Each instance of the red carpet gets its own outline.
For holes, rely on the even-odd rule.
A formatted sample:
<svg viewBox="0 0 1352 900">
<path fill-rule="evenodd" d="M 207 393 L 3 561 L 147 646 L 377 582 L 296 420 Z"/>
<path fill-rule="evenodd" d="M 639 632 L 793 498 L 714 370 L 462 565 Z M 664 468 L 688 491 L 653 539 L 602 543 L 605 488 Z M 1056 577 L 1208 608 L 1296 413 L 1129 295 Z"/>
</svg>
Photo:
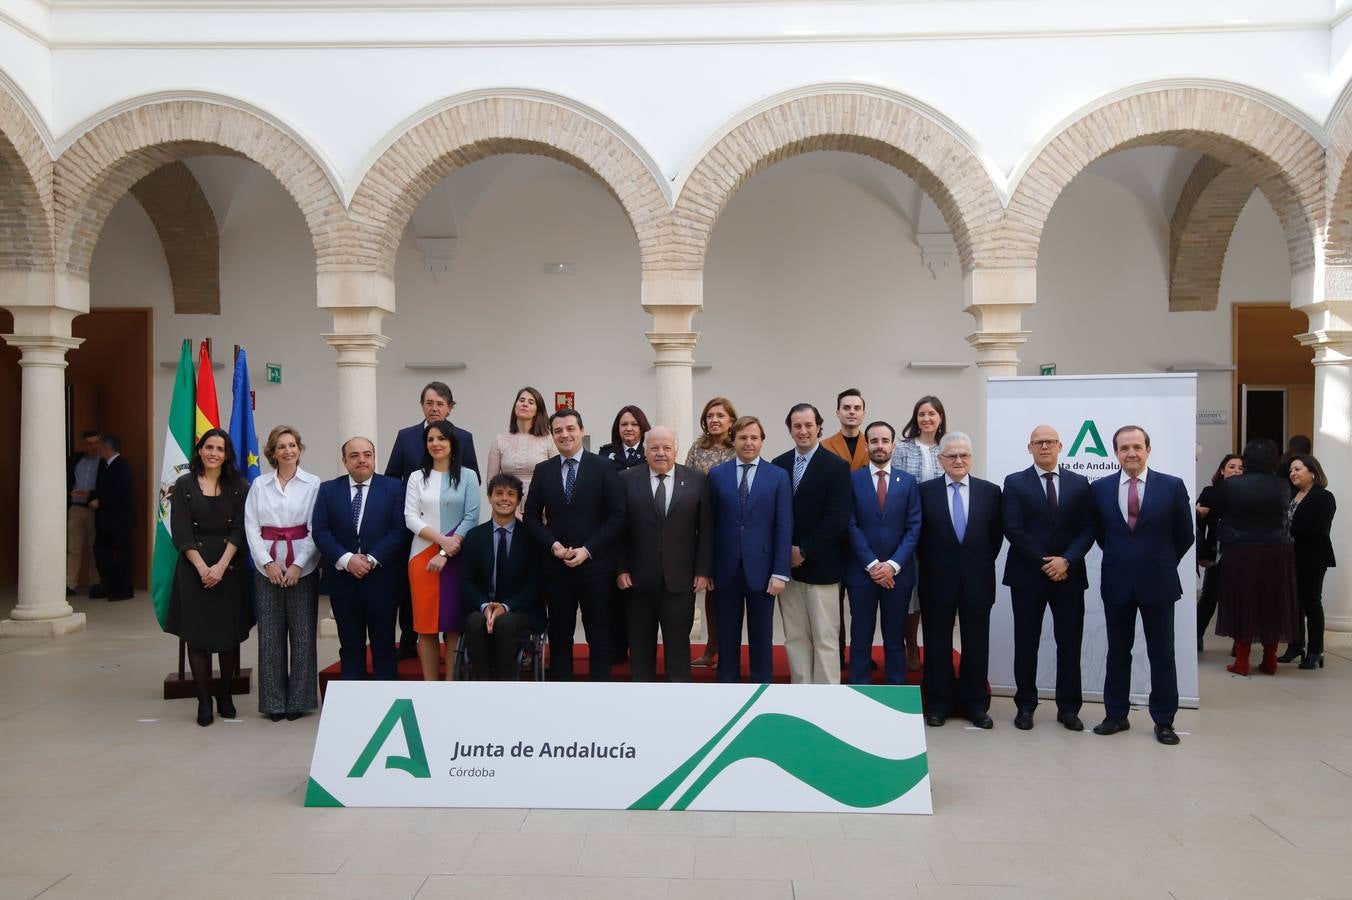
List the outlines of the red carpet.
<svg viewBox="0 0 1352 900">
<path fill-rule="evenodd" d="M 585 644 L 577 642 L 574 646 L 574 680 L 587 680 L 589 647 Z M 789 681 L 787 661 L 783 645 L 775 645 L 773 649 L 774 679 L 775 683 L 785 683 Z M 417 659 L 400 660 L 398 667 L 399 680 L 421 681 L 421 671 Z M 319 672 L 321 693 L 326 688 L 329 681 L 340 677 L 340 664 L 336 662 Z M 716 668 L 692 668 L 692 681 L 699 683 L 712 683 L 716 681 Z M 873 657 L 877 667 L 874 673 L 874 683 L 883 683 L 883 648 L 876 645 L 873 649 Z M 626 681 L 630 680 L 630 668 L 627 662 L 612 667 L 612 681 Z M 918 686 L 922 683 L 921 670 L 907 671 L 907 683 Z M 744 679 L 749 666 L 746 646 L 742 650 L 742 671 Z M 692 644 L 692 658 L 697 658 L 703 651 L 703 645 Z M 658 672 L 663 672 L 662 647 L 658 646 Z M 956 650 L 954 656 L 955 668 L 959 665 L 960 655 Z M 368 651 L 368 672 L 370 664 Z"/>
</svg>

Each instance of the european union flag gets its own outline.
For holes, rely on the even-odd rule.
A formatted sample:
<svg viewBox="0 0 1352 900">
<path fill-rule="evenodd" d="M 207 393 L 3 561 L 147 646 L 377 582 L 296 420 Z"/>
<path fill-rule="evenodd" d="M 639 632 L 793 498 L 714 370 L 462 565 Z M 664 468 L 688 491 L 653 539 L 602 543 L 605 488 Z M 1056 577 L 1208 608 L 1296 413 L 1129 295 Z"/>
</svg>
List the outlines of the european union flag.
<svg viewBox="0 0 1352 900">
<path fill-rule="evenodd" d="M 260 475 L 258 440 L 254 422 L 252 397 L 245 350 L 241 347 L 236 355 L 232 389 L 232 410 L 228 432 L 238 456 L 238 466 L 241 473 L 250 484 Z"/>
</svg>

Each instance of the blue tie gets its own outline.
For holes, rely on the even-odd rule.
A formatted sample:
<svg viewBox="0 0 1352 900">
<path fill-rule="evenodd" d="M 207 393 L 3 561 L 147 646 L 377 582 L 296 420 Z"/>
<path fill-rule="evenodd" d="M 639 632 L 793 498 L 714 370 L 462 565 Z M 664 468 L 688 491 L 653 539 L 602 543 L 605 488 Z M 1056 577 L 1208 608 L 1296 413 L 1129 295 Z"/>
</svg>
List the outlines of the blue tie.
<svg viewBox="0 0 1352 900">
<path fill-rule="evenodd" d="M 499 526 L 496 530 L 498 541 L 495 556 L 495 563 L 492 580 L 492 599 L 496 600 L 500 592 L 501 582 L 506 582 L 509 546 L 508 545 L 508 533 L 505 527 Z"/>
<path fill-rule="evenodd" d="M 567 470 L 565 475 L 564 494 L 566 503 L 571 504 L 575 486 L 576 479 L 577 459 L 568 459 L 566 462 Z"/>
<path fill-rule="evenodd" d="M 966 515 L 960 490 L 962 484 L 955 482 L 950 485 L 953 492 L 952 515 L 952 523 L 959 543 L 963 543 L 966 526 Z"/>
<path fill-rule="evenodd" d="M 801 455 L 796 455 L 795 460 L 793 474 L 793 490 L 796 494 L 806 466 L 807 458 Z"/>
<path fill-rule="evenodd" d="M 752 464 L 741 464 L 742 472 L 739 488 L 739 497 L 740 507 L 743 512 L 745 511 L 749 495 L 748 475 Z"/>
<path fill-rule="evenodd" d="M 362 492 L 365 484 L 356 484 L 356 492 L 353 497 L 351 504 L 352 523 L 355 531 L 359 531 L 359 524 L 362 512 L 363 496 Z"/>
</svg>

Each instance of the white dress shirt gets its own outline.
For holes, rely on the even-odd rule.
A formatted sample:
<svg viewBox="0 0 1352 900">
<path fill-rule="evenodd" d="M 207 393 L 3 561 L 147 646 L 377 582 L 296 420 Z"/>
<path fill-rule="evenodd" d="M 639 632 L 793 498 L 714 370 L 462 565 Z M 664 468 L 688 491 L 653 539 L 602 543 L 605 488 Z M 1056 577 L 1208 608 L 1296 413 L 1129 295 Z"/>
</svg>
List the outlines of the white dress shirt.
<svg viewBox="0 0 1352 900">
<path fill-rule="evenodd" d="M 362 483 L 363 488 L 362 503 L 355 530 L 360 531 L 369 499 L 371 486 L 375 476 Z M 348 562 L 353 554 L 349 552 L 344 554 L 335 562 L 335 568 L 342 571 L 346 571 Z M 358 482 L 349 474 L 349 504 L 356 495 Z M 369 554 L 365 554 L 374 567 L 379 564 L 377 560 Z"/>
<path fill-rule="evenodd" d="M 560 454 L 561 485 L 566 489 L 568 477 L 568 467 L 567 463 L 569 459 L 577 460 L 576 470 L 574 476 L 575 480 L 580 474 L 580 464 L 584 451 L 583 449 L 579 449 L 576 453 L 571 456 L 565 456 Z"/>
<path fill-rule="evenodd" d="M 670 510 L 675 483 L 676 469 L 674 468 L 665 474 L 665 481 L 666 489 L 664 513 Z M 655 500 L 657 491 L 659 485 L 658 474 L 650 468 L 650 488 Z"/>
<path fill-rule="evenodd" d="M 284 539 L 274 542 L 264 538 L 261 533 L 262 526 L 286 527 L 305 524 L 308 535 L 290 542 L 294 557 L 294 564 L 301 568 L 303 576 L 311 574 L 318 565 L 317 549 L 310 531 L 310 524 L 320 484 L 319 478 L 298 467 L 293 478 L 283 487 L 275 470 L 262 475 L 251 486 L 245 501 L 245 534 L 253 562 L 260 571 L 273 561 L 285 569 L 287 556 L 287 543 Z"/>
<path fill-rule="evenodd" d="M 879 473 L 883 474 L 885 479 L 888 484 L 888 490 L 891 491 L 891 463 L 880 466 L 870 461 L 869 467 L 871 483 L 876 487 Z M 894 561 L 889 559 L 886 562 L 893 570 L 894 575 L 899 574 L 900 566 Z M 866 565 L 866 570 L 870 570 L 880 561 L 876 558 Z"/>
<path fill-rule="evenodd" d="M 761 459 L 757 458 L 746 464 L 740 457 L 734 457 L 735 471 L 735 483 L 740 491 L 740 485 L 744 470 L 746 475 L 748 494 L 752 488 L 760 460 Z M 749 469 L 743 469 L 743 465 L 750 465 Z"/>
<path fill-rule="evenodd" d="M 1124 522 L 1129 522 L 1128 513 L 1128 494 L 1131 477 L 1125 471 L 1121 471 L 1119 480 L 1118 495 L 1119 508 Z M 1141 472 L 1137 477 L 1138 481 L 1137 489 L 1139 502 L 1143 507 L 1148 468 L 1143 468 Z"/>
</svg>

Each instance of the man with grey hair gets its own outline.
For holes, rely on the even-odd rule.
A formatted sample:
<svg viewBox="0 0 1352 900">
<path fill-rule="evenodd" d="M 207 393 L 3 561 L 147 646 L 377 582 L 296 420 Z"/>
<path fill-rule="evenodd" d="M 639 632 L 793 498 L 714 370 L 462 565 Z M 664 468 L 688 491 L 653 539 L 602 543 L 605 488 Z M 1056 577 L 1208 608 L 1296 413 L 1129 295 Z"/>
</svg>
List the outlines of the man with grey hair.
<svg viewBox="0 0 1352 900">
<path fill-rule="evenodd" d="M 942 726 L 951 714 L 967 719 L 979 728 L 988 729 L 994 725 L 988 713 L 990 698 L 987 682 L 990 613 L 996 592 L 995 562 L 1003 541 L 1001 491 L 997 485 L 970 475 L 973 448 L 969 436 L 960 432 L 948 432 L 939 443 L 939 459 L 945 475 L 919 485 L 922 524 L 917 553 L 919 565 L 919 595 L 923 626 L 926 723 L 933 727 Z M 952 640 L 955 617 L 960 627 L 962 650 L 959 676 L 954 673 Z"/>
<path fill-rule="evenodd" d="M 661 628 L 666 675 L 671 682 L 690 681 L 690 632 L 693 625 L 694 592 L 707 589 L 712 571 L 713 525 L 707 481 L 702 473 L 677 463 L 675 430 L 658 424 L 645 435 L 645 464 L 632 467 L 619 474 L 628 525 L 618 542 L 617 585 L 627 599 L 632 679 L 637 682 L 656 680 L 656 633 Z"/>
</svg>

